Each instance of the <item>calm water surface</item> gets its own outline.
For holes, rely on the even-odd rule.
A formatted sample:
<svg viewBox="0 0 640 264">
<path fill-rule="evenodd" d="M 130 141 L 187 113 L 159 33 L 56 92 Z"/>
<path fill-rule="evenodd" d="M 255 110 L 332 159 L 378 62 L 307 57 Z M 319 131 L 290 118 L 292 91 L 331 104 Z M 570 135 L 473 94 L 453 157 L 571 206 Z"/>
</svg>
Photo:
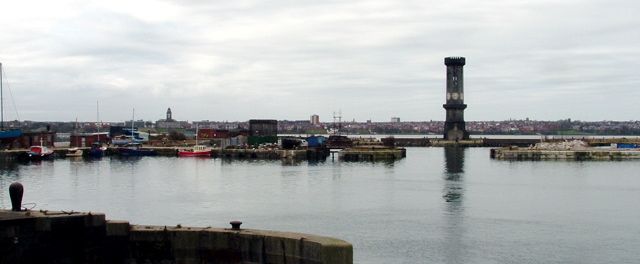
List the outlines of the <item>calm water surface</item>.
<svg viewBox="0 0 640 264">
<path fill-rule="evenodd" d="M 25 185 L 24 203 L 36 203 L 35 209 L 93 211 L 105 212 L 110 219 L 124 219 L 136 224 L 212 226 L 225 227 L 230 220 L 242 220 L 246 228 L 269 229 L 310 233 L 342 238 L 354 244 L 354 263 L 640 263 L 640 161 L 606 162 L 513 162 L 490 160 L 487 148 L 409 148 L 406 159 L 387 163 L 322 162 L 289 164 L 278 161 L 230 161 L 226 160 L 155 157 L 132 159 L 105 158 L 95 161 L 60 159 L 54 161 L 26 164 L 2 164 L 0 175 L 0 208 L 11 208 L 7 189 L 11 182 L 20 181 Z"/>
</svg>

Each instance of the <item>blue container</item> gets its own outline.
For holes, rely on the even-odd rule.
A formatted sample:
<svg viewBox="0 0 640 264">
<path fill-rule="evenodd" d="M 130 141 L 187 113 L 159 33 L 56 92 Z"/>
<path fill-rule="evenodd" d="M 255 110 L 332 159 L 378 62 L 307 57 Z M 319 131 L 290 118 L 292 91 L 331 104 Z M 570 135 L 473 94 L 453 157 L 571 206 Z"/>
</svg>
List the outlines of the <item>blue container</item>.
<svg viewBox="0 0 640 264">
<path fill-rule="evenodd" d="M 326 143 L 326 138 L 323 136 L 312 136 L 307 138 L 306 137 L 307 144 L 308 142 L 308 147 L 323 147 Z"/>
<path fill-rule="evenodd" d="M 628 143 L 618 143 L 616 144 L 617 148 L 624 149 L 630 149 L 639 148 L 640 146 L 636 144 Z"/>
</svg>

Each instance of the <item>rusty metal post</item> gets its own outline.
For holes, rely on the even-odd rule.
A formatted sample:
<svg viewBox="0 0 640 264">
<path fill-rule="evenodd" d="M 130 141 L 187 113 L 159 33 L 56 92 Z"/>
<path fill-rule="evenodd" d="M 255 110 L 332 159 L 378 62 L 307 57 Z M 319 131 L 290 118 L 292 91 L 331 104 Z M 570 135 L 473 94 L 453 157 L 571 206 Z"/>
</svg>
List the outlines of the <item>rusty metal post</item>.
<svg viewBox="0 0 640 264">
<path fill-rule="evenodd" d="M 12 204 L 12 211 L 21 211 L 21 207 L 24 189 L 22 184 L 18 182 L 15 182 L 10 185 L 9 189 L 11 202 Z"/>
</svg>

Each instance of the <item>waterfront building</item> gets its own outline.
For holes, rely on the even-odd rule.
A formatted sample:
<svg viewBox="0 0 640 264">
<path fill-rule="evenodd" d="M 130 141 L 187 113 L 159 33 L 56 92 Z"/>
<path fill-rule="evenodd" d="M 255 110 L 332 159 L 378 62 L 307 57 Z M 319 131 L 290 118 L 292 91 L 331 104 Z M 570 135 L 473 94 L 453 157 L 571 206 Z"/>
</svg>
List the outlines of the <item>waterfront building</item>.
<svg viewBox="0 0 640 264">
<path fill-rule="evenodd" d="M 172 129 L 184 129 L 189 128 L 192 126 L 186 121 L 178 121 L 172 118 L 172 113 L 171 108 L 168 108 L 166 113 L 166 117 L 167 118 L 156 121 L 156 128 L 159 129 L 171 130 Z"/>
<path fill-rule="evenodd" d="M 48 131 L 39 131 L 25 132 L 14 142 L 12 147 L 17 148 L 29 148 L 30 146 L 41 145 L 48 147 L 54 147 L 54 143 L 56 140 L 56 132 L 47 130 Z"/>
<path fill-rule="evenodd" d="M 399 117 L 392 117 L 391 119 L 391 123 L 399 123 L 401 122 Z"/>
<path fill-rule="evenodd" d="M 264 143 L 277 143 L 278 124 L 277 120 L 266 119 L 262 120 L 257 119 L 249 120 L 249 141 L 248 139 L 250 145 L 258 145 Z"/>
<path fill-rule="evenodd" d="M 129 120 L 124 122 L 124 127 L 132 127 L 132 126 L 136 128 L 148 128 L 152 123 L 145 122 L 144 120 L 137 120 L 133 122 L 133 126 L 132 124 L 132 121 Z"/>
<path fill-rule="evenodd" d="M 310 121 L 311 125 L 316 126 L 320 125 L 319 115 L 315 114 L 313 114 L 312 116 L 311 114 Z"/>
<path fill-rule="evenodd" d="M 446 110 L 446 119 L 444 129 L 444 139 L 447 140 L 456 140 L 455 141 L 469 138 L 469 134 L 466 129 L 464 118 L 464 110 L 467 106 L 464 102 L 463 67 L 466 63 L 464 57 L 446 57 L 444 60 L 446 67 L 446 102 L 443 106 Z"/>
<path fill-rule="evenodd" d="M 278 120 L 263 119 L 265 120 L 253 119 L 249 121 L 249 136 L 277 136 L 278 129 L 277 124 L 278 126 Z"/>
<path fill-rule="evenodd" d="M 89 147 L 93 145 L 91 144 L 98 143 L 105 143 L 109 142 L 109 132 L 103 132 L 99 133 L 75 133 L 70 135 L 69 139 L 70 147 Z"/>
</svg>

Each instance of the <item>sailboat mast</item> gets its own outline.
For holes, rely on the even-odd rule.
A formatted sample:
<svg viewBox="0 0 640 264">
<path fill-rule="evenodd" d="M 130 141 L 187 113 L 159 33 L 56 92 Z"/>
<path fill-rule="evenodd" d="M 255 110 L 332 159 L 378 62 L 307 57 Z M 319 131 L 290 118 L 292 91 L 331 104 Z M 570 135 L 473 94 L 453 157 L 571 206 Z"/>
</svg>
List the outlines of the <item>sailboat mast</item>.
<svg viewBox="0 0 640 264">
<path fill-rule="evenodd" d="M 135 112 L 135 108 L 133 108 L 132 115 L 131 133 L 131 139 L 133 143 L 134 141 L 134 122 Z"/>
<path fill-rule="evenodd" d="M 3 107 L 3 96 L 2 77 L 2 63 L 0 63 L 0 129 L 3 130 L 4 130 L 4 125 L 3 112 L 4 114 Z"/>
<path fill-rule="evenodd" d="M 100 128 L 101 124 L 99 124 L 99 101 L 96 101 L 96 106 L 97 118 L 96 122 L 97 132 L 98 133 L 100 132 Z M 98 136 L 99 138 L 99 135 Z"/>
</svg>

